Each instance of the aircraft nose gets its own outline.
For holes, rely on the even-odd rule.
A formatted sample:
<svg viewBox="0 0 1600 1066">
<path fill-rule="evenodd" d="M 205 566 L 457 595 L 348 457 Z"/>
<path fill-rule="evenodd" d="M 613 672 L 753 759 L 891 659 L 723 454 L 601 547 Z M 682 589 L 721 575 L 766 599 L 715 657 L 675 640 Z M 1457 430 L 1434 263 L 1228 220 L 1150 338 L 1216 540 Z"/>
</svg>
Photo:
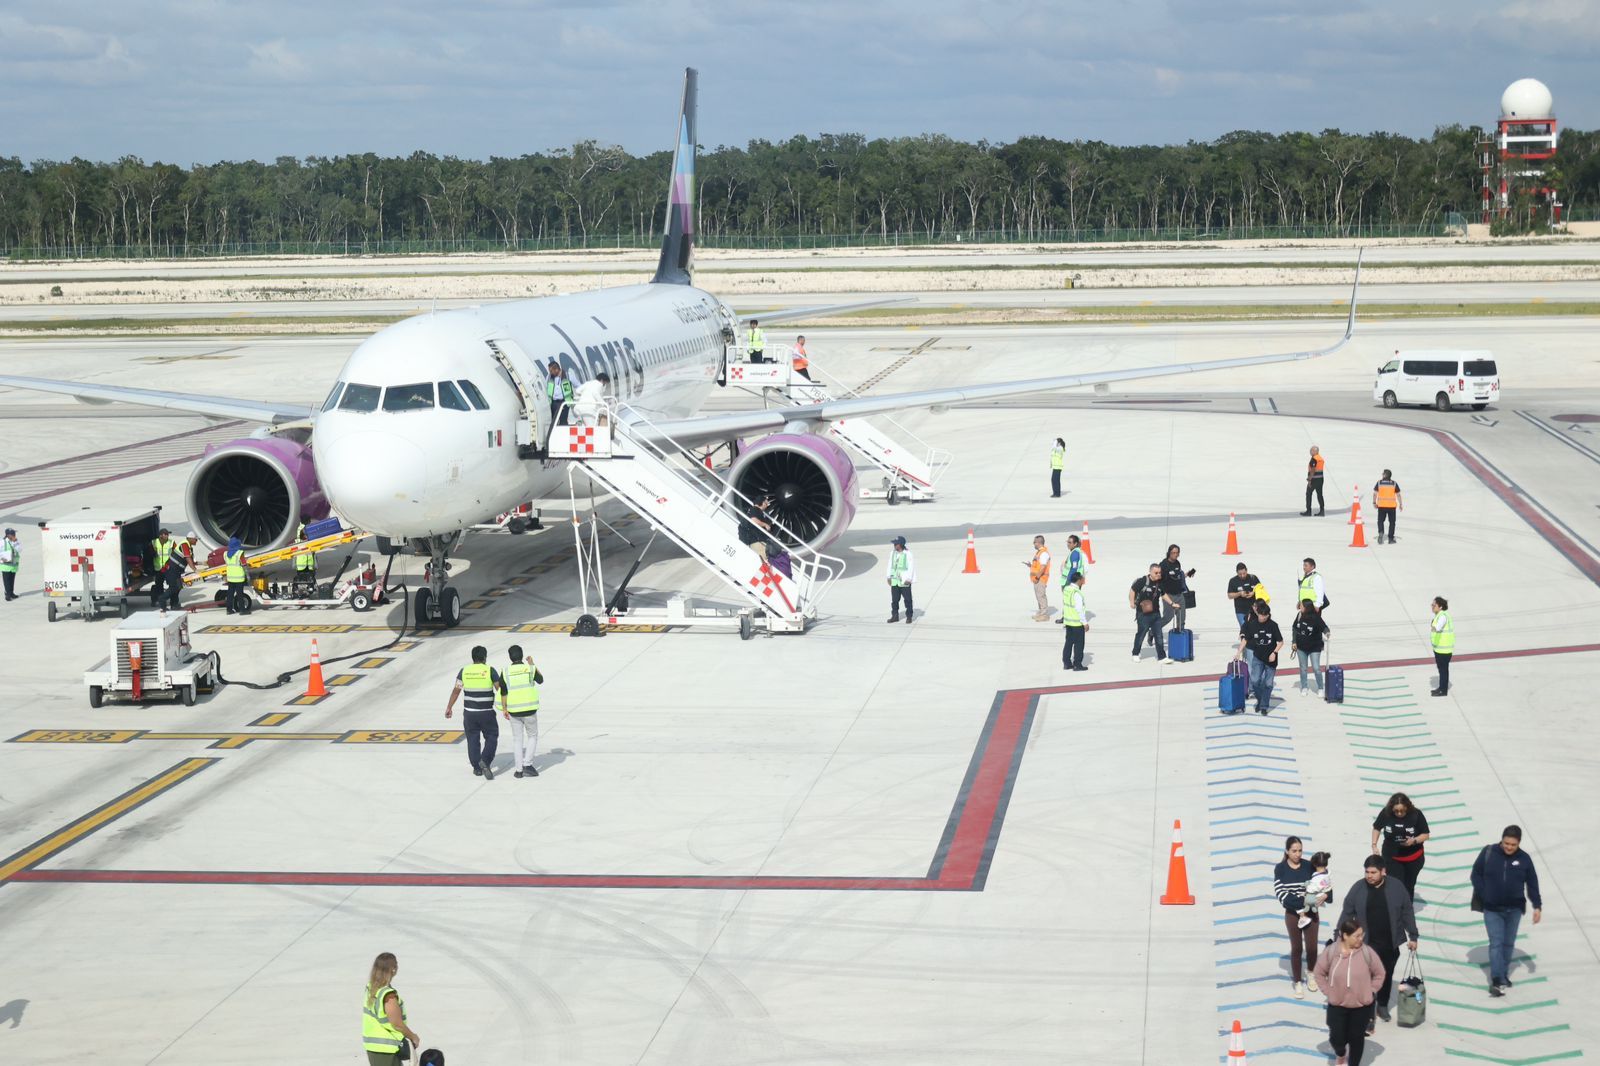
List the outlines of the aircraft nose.
<svg viewBox="0 0 1600 1066">
<path fill-rule="evenodd" d="M 334 435 L 331 440 L 317 441 L 317 469 L 320 482 L 334 510 L 355 527 L 376 533 L 403 535 L 407 532 L 396 524 L 400 517 L 410 512 L 422 500 L 425 483 L 425 458 L 419 446 L 393 432 L 358 431 Z"/>
</svg>

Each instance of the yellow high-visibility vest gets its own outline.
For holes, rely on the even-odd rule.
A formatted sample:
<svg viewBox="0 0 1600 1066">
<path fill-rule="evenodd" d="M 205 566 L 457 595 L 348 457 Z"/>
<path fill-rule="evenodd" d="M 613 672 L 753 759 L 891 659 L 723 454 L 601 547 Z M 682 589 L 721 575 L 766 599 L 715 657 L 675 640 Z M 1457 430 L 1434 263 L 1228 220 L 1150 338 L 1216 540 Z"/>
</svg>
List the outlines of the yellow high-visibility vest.
<svg viewBox="0 0 1600 1066">
<path fill-rule="evenodd" d="M 406 1017 L 403 1000 L 392 986 L 386 985 L 365 999 L 363 1006 L 362 1031 L 364 1050 L 381 1054 L 394 1054 L 400 1051 L 404 1039 L 399 1029 L 389 1022 L 384 1007 L 384 1002 L 390 993 L 394 993 L 403 1021 Z"/>
<path fill-rule="evenodd" d="M 506 686 L 505 710 L 512 715 L 523 715 L 535 713 L 539 708 L 540 699 L 538 687 L 534 680 L 536 669 L 533 663 L 523 662 L 509 665 L 502 677 Z"/>
<path fill-rule="evenodd" d="M 1447 611 L 1439 611 L 1434 618 L 1443 618 L 1443 630 L 1430 630 L 1432 649 L 1436 654 L 1453 655 L 1455 643 L 1455 637 L 1453 629 L 1453 621 Z"/>
<path fill-rule="evenodd" d="M 235 552 L 224 554 L 225 572 L 225 580 L 229 583 L 243 584 L 246 579 L 246 573 L 244 565 L 245 554 L 242 549 Z"/>
</svg>

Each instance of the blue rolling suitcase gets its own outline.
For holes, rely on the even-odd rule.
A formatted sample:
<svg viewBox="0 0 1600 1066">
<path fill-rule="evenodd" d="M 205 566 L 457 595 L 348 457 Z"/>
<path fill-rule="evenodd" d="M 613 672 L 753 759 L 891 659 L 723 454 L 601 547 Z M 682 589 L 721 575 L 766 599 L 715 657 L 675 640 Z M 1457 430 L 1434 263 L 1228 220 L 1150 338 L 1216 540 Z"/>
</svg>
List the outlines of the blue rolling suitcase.
<svg viewBox="0 0 1600 1066">
<path fill-rule="evenodd" d="M 1194 661 L 1194 636 L 1191 630 L 1181 629 L 1170 633 L 1167 640 L 1168 657 L 1176 661 L 1185 662 Z"/>
<path fill-rule="evenodd" d="M 1230 662 L 1226 673 L 1219 680 L 1219 710 L 1225 714 L 1239 713 L 1244 710 L 1247 693 L 1247 670 L 1242 662 Z"/>
<path fill-rule="evenodd" d="M 1330 665 L 1325 669 L 1324 686 L 1325 700 L 1330 703 L 1343 703 L 1345 692 L 1344 667 Z"/>
</svg>

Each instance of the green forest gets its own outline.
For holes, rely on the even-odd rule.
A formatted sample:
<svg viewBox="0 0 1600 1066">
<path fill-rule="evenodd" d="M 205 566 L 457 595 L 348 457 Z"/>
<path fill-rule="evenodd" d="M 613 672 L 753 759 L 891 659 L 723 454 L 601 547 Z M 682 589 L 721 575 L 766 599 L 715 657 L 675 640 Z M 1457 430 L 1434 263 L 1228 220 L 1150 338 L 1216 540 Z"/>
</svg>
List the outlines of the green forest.
<svg viewBox="0 0 1600 1066">
<path fill-rule="evenodd" d="M 1387 134 L 1235 132 L 1208 143 L 1134 147 L 1029 136 L 1009 144 L 969 143 L 938 135 L 881 139 L 834 133 L 700 151 L 698 175 L 699 242 L 722 247 L 788 247 L 957 240 L 1057 241 L 1440 233 L 1454 211 L 1476 221 L 1481 177 L 1474 155 L 1479 129 L 1450 125 L 1423 139 Z M 636 155 L 588 140 L 547 153 L 478 161 L 418 152 L 404 158 L 364 154 L 177 166 L 127 157 L 114 162 L 23 160 L 0 155 L 0 254 L 19 257 L 524 249 L 650 245 L 662 229 L 669 154 Z M 1594 218 L 1600 205 L 1600 131 L 1564 130 L 1551 172 L 1571 217 Z"/>
</svg>

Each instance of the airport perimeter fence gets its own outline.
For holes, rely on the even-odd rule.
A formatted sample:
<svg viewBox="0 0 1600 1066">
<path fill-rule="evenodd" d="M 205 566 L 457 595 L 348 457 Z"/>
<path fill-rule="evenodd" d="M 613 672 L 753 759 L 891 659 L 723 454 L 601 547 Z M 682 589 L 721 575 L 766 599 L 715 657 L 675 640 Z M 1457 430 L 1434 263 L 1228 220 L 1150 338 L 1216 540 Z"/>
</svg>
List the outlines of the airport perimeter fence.
<svg viewBox="0 0 1600 1066">
<path fill-rule="evenodd" d="M 722 250 L 783 251 L 910 248 L 970 244 L 1033 246 L 1107 243 L 1204 242 L 1236 240 L 1433 237 L 1450 235 L 1443 220 L 1426 224 L 1390 224 L 1336 227 L 1319 225 L 1222 228 L 1171 227 L 1127 229 L 1056 229 L 776 235 L 698 234 L 699 247 Z M 640 250 L 658 248 L 660 238 L 620 234 L 610 236 L 529 238 L 514 241 L 498 239 L 453 239 L 232 242 L 222 244 L 71 246 L 18 246 L 0 249 L 0 256 L 12 261 L 191 259 L 314 256 L 389 256 Z"/>
</svg>

